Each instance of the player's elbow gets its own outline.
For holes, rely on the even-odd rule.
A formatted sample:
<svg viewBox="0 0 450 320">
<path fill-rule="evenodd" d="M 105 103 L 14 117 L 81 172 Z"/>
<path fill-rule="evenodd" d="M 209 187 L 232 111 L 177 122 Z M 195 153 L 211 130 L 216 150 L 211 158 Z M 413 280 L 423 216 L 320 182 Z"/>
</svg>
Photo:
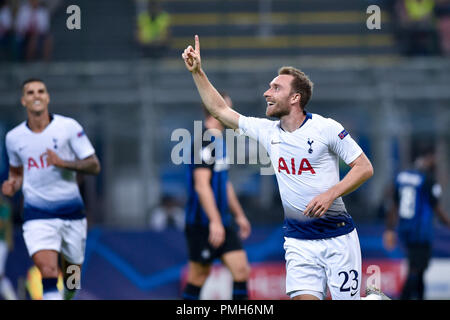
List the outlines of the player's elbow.
<svg viewBox="0 0 450 320">
<path fill-rule="evenodd" d="M 91 172 L 93 175 L 98 175 L 101 171 L 101 166 L 100 162 L 96 156 L 95 155 L 92 167 Z"/>
<path fill-rule="evenodd" d="M 101 171 L 101 166 L 99 162 L 97 162 L 94 169 L 94 175 L 98 175 Z"/>
<path fill-rule="evenodd" d="M 374 174 L 374 170 L 372 165 L 369 161 L 365 167 L 365 176 L 366 180 L 370 179 Z"/>
</svg>

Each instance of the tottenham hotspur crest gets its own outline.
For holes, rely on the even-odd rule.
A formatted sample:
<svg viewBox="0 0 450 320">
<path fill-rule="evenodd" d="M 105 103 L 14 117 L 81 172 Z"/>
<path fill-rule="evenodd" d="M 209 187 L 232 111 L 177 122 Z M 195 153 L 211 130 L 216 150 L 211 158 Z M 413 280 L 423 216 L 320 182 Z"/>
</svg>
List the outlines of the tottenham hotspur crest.
<svg viewBox="0 0 450 320">
<path fill-rule="evenodd" d="M 308 142 L 306 143 L 308 143 L 310 147 L 309 146 L 308 153 L 312 154 L 311 153 L 313 152 L 312 145 L 314 142 L 315 141 L 310 141 L 310 140 L 308 137 Z"/>
<path fill-rule="evenodd" d="M 53 143 L 53 145 L 54 143 L 53 148 L 56 149 L 58 148 L 57 143 L 57 139 L 56 138 L 52 138 Z"/>
</svg>

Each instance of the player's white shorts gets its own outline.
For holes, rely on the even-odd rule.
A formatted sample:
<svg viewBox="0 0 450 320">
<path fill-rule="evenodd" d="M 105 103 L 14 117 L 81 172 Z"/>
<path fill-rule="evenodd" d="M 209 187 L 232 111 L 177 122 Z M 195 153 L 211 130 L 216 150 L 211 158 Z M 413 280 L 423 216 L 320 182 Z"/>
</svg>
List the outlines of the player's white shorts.
<svg viewBox="0 0 450 320">
<path fill-rule="evenodd" d="M 0 276 L 4 274 L 5 271 L 5 267 L 9 249 L 8 248 L 6 241 L 0 240 Z"/>
<path fill-rule="evenodd" d="M 315 240 L 307 240 L 285 237 L 284 247 L 285 251 L 286 267 L 286 294 L 292 298 L 301 294 L 310 294 L 322 299 L 326 298 L 327 292 L 327 285 L 333 300 L 360 300 L 361 274 L 361 253 L 359 241 L 356 229 L 351 232 L 341 236 L 331 238 Z"/>
<path fill-rule="evenodd" d="M 84 260 L 87 232 L 87 218 L 74 220 L 65 220 L 64 219 L 39 219 L 26 221 L 23 225 L 23 235 L 30 257 L 39 250 L 54 250 L 61 253 L 67 261 L 73 264 L 82 264 Z"/>
</svg>

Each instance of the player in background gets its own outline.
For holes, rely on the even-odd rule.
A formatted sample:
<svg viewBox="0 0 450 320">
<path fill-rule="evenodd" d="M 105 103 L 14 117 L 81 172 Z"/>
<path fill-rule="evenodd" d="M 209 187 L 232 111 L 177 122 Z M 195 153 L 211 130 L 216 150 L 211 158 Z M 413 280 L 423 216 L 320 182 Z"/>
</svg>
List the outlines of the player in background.
<svg viewBox="0 0 450 320">
<path fill-rule="evenodd" d="M 17 300 L 17 297 L 13 287 L 10 281 L 5 274 L 5 270 L 8 254 L 12 250 L 13 244 L 13 233 L 12 216 L 12 212 L 11 207 L 7 200 L 0 194 L 0 295 L 2 295 L 4 299 L 9 300 Z"/>
<path fill-rule="evenodd" d="M 210 82 L 201 66 L 199 37 L 195 35 L 195 48 L 188 46 L 182 54 L 186 68 L 190 71 L 203 102 L 210 113 L 224 125 L 233 129 L 239 129 L 241 133 L 257 140 L 266 148 L 274 168 L 285 213 L 284 231 L 285 235 L 286 281 L 286 292 L 292 299 L 307 300 L 325 299 L 327 285 L 333 299 L 360 299 L 361 273 L 361 255 L 358 237 L 353 220 L 346 210 L 341 197 L 353 191 L 373 175 L 372 165 L 362 150 L 339 123 L 331 119 L 307 112 L 305 108 L 312 93 L 312 83 L 304 73 L 292 67 L 280 68 L 279 75 L 270 82 L 269 89 L 263 94 L 267 102 L 266 116 L 280 118 L 280 121 L 246 117 L 231 109 Z M 338 160 L 340 156 L 351 168 L 345 177 L 339 182 Z"/>
<path fill-rule="evenodd" d="M 248 299 L 248 290 L 247 285 L 250 269 L 246 253 L 242 246 L 241 239 L 245 239 L 250 235 L 251 227 L 235 193 L 232 183 L 228 179 L 228 171 L 229 165 L 226 160 L 226 144 L 223 138 L 223 125 L 208 113 L 205 108 L 205 127 L 211 135 L 211 141 L 203 141 L 202 137 L 194 137 L 202 140 L 195 149 L 196 144 L 192 142 L 191 163 L 188 170 L 189 196 L 186 208 L 185 231 L 189 254 L 188 273 L 187 284 L 183 292 L 183 298 L 187 300 L 198 300 L 201 289 L 210 273 L 212 262 L 219 257 L 231 273 L 233 280 L 232 296 L 233 300 L 243 300 Z M 223 93 L 224 100 L 231 109 L 232 103 L 230 97 Z"/>
<path fill-rule="evenodd" d="M 57 289 L 58 267 L 58 259 L 60 255 L 64 280 L 64 298 L 69 299 L 73 297 L 80 284 L 81 268 L 84 258 L 87 230 L 87 222 L 84 210 L 84 204 L 76 180 L 76 172 L 97 175 L 100 171 L 100 165 L 93 147 L 79 123 L 71 118 L 49 113 L 50 96 L 43 81 L 39 79 L 30 79 L 23 82 L 21 102 L 26 109 L 27 119 L 6 134 L 6 146 L 9 159 L 9 177 L 2 185 L 2 194 L 11 197 L 22 188 L 24 198 L 23 223 L 23 236 L 30 256 L 42 275 L 43 299 L 62 299 Z"/>
<path fill-rule="evenodd" d="M 406 247 L 408 264 L 408 273 L 406 281 L 403 287 L 400 299 L 405 300 L 414 299 L 423 300 L 425 287 L 424 282 L 424 274 L 428 266 L 432 252 L 433 230 L 433 211 L 446 226 L 450 227 L 450 219 L 439 203 L 439 199 L 442 192 L 441 186 L 436 181 L 434 176 L 435 160 L 435 155 L 432 148 L 421 152 L 414 162 L 414 168 L 402 171 L 396 176 L 394 197 L 392 207 L 388 214 L 386 221 L 386 230 L 383 235 L 384 245 L 387 250 L 393 250 L 397 242 L 397 233 L 399 241 Z"/>
</svg>

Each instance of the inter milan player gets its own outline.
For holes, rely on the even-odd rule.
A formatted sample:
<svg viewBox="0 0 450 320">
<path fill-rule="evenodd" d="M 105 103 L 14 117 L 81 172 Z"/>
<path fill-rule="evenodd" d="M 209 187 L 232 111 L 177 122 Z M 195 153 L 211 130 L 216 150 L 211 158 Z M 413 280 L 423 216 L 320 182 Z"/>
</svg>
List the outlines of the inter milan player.
<svg viewBox="0 0 450 320">
<path fill-rule="evenodd" d="M 232 300 L 243 300 L 248 299 L 248 290 L 247 285 L 250 269 L 246 253 L 243 248 L 241 240 L 247 238 L 251 231 L 251 227 L 235 193 L 232 183 L 228 180 L 228 173 L 229 165 L 227 161 L 226 144 L 223 138 L 223 125 L 205 110 L 205 131 L 201 136 L 209 134 L 212 142 L 204 140 L 200 137 L 193 137 L 200 139 L 201 143 L 192 142 L 191 163 L 188 170 L 189 197 L 186 208 L 185 231 L 189 254 L 188 275 L 187 283 L 183 292 L 183 299 L 199 300 L 201 289 L 210 273 L 212 264 L 215 259 L 220 258 L 223 263 L 229 270 L 233 278 L 232 293 Z M 227 94 L 221 93 L 228 106 L 232 107 L 232 101 Z"/>
<path fill-rule="evenodd" d="M 339 123 L 331 119 L 307 112 L 305 108 L 312 94 L 312 83 L 304 73 L 292 67 L 284 67 L 279 70 L 279 74 L 269 83 L 269 89 L 263 94 L 267 102 L 266 116 L 280 118 L 276 121 L 243 116 L 230 108 L 210 82 L 201 66 L 200 47 L 199 37 L 195 35 L 195 48 L 188 46 L 182 54 L 186 67 L 190 71 L 205 106 L 212 115 L 227 127 L 239 129 L 241 133 L 257 140 L 266 148 L 275 171 L 285 215 L 284 223 L 286 270 L 286 293 L 293 299 L 324 299 L 326 295 L 327 285 L 333 299 L 360 299 L 361 273 L 361 255 L 359 241 L 355 225 L 343 202 L 341 197 L 353 191 L 373 175 L 372 165 L 359 146 Z M 352 168 L 343 179 L 339 180 L 338 162 L 340 157 Z"/>
<path fill-rule="evenodd" d="M 9 177 L 2 185 L 2 191 L 4 195 L 11 197 L 22 188 L 24 199 L 23 220 L 23 235 L 27 249 L 34 263 L 42 273 L 43 299 L 61 299 L 62 297 L 57 288 L 57 282 L 59 273 L 58 262 L 59 254 L 61 254 L 63 276 L 65 281 L 64 298 L 69 299 L 73 297 L 80 285 L 80 272 L 84 257 L 87 232 L 87 222 L 84 211 L 84 204 L 76 180 L 76 172 L 97 175 L 101 168 L 94 149 L 80 124 L 73 119 L 59 115 L 49 113 L 50 96 L 43 81 L 38 79 L 30 79 L 23 82 L 21 102 L 26 109 L 27 119 L 6 134 L 6 146 L 9 159 Z"/>
<path fill-rule="evenodd" d="M 408 275 L 399 299 L 406 300 L 414 299 L 423 300 L 425 291 L 424 274 L 427 268 L 432 254 L 433 222 L 434 212 L 445 225 L 450 227 L 450 220 L 440 204 L 439 201 L 442 190 L 441 186 L 437 183 L 434 177 L 435 155 L 432 148 L 427 148 L 420 152 L 414 163 L 414 167 L 400 172 L 395 178 L 395 188 L 393 205 L 387 217 L 387 229 L 383 236 L 385 248 L 391 250 L 395 247 L 398 233 L 398 238 L 407 251 L 408 267 Z"/>
</svg>

